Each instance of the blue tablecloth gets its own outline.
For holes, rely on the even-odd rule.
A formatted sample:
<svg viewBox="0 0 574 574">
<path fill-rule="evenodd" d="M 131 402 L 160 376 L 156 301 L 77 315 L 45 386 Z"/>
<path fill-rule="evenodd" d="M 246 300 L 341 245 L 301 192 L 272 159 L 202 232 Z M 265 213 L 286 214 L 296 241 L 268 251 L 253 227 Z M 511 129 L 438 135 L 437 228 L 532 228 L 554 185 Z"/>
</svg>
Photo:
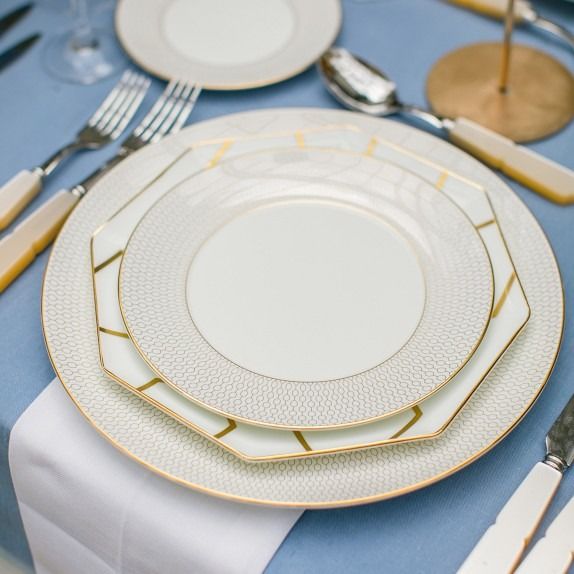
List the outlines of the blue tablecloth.
<svg viewBox="0 0 574 574">
<path fill-rule="evenodd" d="M 280 548 L 268 568 L 268 574 L 339 572 L 454 572 L 530 468 L 543 456 L 545 432 L 574 390 L 574 340 L 572 315 L 574 300 L 574 206 L 559 208 L 511 181 L 512 186 L 535 213 L 555 249 L 564 278 L 567 317 L 564 345 L 549 385 L 522 424 L 495 449 L 468 468 L 429 488 L 397 499 L 350 509 L 306 512 Z M 88 88 L 59 82 L 47 74 L 42 61 L 45 44 L 54 34 L 70 25 L 69 14 L 55 8 L 55 0 L 38 0 L 34 12 L 0 41 L 0 50 L 35 30 L 43 32 L 44 38 L 22 61 L 0 74 L 0 181 L 4 181 L 21 168 L 35 166 L 75 133 L 116 79 L 112 79 Z M 437 58 L 456 47 L 471 42 L 499 40 L 502 30 L 501 24 L 463 11 L 438 0 L 345 0 L 344 25 L 338 42 L 379 65 L 397 81 L 403 100 L 424 104 L 425 75 Z M 54 376 L 45 351 L 40 324 L 40 289 L 47 258 L 46 252 L 0 298 L 0 548 L 23 561 L 31 562 L 10 479 L 7 454 L 9 435 L 14 422 Z M 272 87 L 234 93 L 204 92 L 190 121 L 196 122 L 223 114 L 255 109 L 289 106 L 338 107 L 326 93 L 314 68 L 295 78 Z M 60 187 L 74 183 L 114 152 L 112 147 L 77 158 L 47 184 L 45 191 L 22 216 L 36 208 Z M 574 123 L 552 138 L 533 144 L 532 148 L 574 169 Z M 529 28 L 516 31 L 516 40 L 540 47 L 555 55 L 572 70 L 574 66 L 573 53 L 558 42 Z M 560 0 L 536 1 L 541 13 L 574 29 L 574 6 Z M 574 492 L 574 477 L 567 477 L 542 525 L 542 532 Z M 112 15 L 104 10 L 94 16 L 101 26 L 112 30 Z M 2 0 L 2 13 L 20 4 L 22 0 Z M 151 102 L 163 88 L 156 80 L 148 97 Z"/>
</svg>

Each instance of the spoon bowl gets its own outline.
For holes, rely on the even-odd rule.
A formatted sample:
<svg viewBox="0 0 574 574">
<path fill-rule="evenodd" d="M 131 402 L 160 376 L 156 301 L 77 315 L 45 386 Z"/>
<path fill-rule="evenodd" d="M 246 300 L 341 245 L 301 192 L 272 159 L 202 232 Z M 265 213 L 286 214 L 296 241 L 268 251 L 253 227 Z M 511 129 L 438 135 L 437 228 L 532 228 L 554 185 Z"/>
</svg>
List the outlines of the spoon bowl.
<svg viewBox="0 0 574 574">
<path fill-rule="evenodd" d="M 397 98 L 396 85 L 382 72 L 369 63 L 342 48 L 334 47 L 325 52 L 318 63 L 318 67 L 327 88 L 333 96 L 347 107 L 351 109 L 379 117 L 397 113 L 400 108 L 400 103 Z"/>
<path fill-rule="evenodd" d="M 400 113 L 410 115 L 424 121 L 437 129 L 445 128 L 444 120 L 426 111 L 413 106 L 402 103 L 398 98 L 396 84 L 382 71 L 359 57 L 352 54 L 344 48 L 332 47 L 319 59 L 318 68 L 320 73 L 329 92 L 347 108 L 379 117 Z"/>
</svg>

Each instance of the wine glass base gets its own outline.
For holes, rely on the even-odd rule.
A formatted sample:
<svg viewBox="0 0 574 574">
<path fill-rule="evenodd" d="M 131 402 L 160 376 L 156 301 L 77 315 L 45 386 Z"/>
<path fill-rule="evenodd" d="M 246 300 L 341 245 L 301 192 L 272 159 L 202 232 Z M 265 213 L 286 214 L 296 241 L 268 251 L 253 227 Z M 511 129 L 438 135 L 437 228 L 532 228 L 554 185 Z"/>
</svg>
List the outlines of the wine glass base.
<svg viewBox="0 0 574 574">
<path fill-rule="evenodd" d="M 445 117 L 466 117 L 517 142 L 531 141 L 548 136 L 566 126 L 574 116 L 574 78 L 567 68 L 549 55 L 527 46 L 514 44 L 511 48 L 508 89 L 503 94 L 499 88 L 499 79 L 502 56 L 502 43 L 483 43 L 465 46 L 446 55 L 434 65 L 427 79 L 427 97 L 434 112 Z"/>
<path fill-rule="evenodd" d="M 114 36 L 105 31 L 95 29 L 91 33 L 92 42 L 79 41 L 73 32 L 64 33 L 52 39 L 48 44 L 44 52 L 44 60 L 46 67 L 51 74 L 57 78 L 68 82 L 87 85 L 95 83 L 123 70 L 127 63 L 125 56 Z"/>
</svg>

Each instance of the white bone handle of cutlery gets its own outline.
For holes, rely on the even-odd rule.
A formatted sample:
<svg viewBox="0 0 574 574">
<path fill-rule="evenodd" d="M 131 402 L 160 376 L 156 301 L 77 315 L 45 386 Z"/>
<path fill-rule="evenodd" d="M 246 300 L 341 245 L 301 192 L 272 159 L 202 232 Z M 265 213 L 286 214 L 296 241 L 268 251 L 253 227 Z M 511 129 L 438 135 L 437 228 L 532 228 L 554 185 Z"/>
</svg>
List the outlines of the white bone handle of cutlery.
<svg viewBox="0 0 574 574">
<path fill-rule="evenodd" d="M 450 138 L 455 143 L 460 147 L 465 149 L 488 165 L 497 169 L 546 198 L 561 204 L 566 204 L 574 202 L 574 171 L 522 146 L 518 145 L 511 140 L 470 120 L 462 118 L 458 118 L 447 124 Z"/>
<path fill-rule="evenodd" d="M 53 241 L 70 212 L 79 200 L 79 196 L 65 190 L 60 190 L 14 229 L 11 233 L 0 240 L 0 293 L 6 289 L 33 261 L 37 255 L 41 252 Z"/>
<path fill-rule="evenodd" d="M 42 178 L 39 171 L 22 170 L 2 186 L 0 188 L 0 230 L 5 229 L 30 202 L 38 195 L 42 188 Z"/>
<path fill-rule="evenodd" d="M 542 572 L 546 574 L 566 574 L 574 559 L 574 498 L 572 498 L 549 527 L 544 537 L 536 544 L 516 570 L 516 574 L 538 574 Z"/>
<path fill-rule="evenodd" d="M 559 471 L 545 463 L 541 462 L 536 464 L 508 501 L 497 517 L 496 522 L 486 531 L 459 570 L 457 574 L 510 574 L 514 569 L 544 514 L 560 482 L 562 475 Z"/>
<path fill-rule="evenodd" d="M 508 6 L 508 0 L 449 0 L 450 3 L 455 4 L 473 11 L 481 13 L 490 17 L 501 19 L 505 17 Z M 529 2 L 522 0 L 516 1 L 514 10 L 515 14 L 515 19 L 518 21 L 525 19 L 527 14 L 532 11 Z"/>
</svg>

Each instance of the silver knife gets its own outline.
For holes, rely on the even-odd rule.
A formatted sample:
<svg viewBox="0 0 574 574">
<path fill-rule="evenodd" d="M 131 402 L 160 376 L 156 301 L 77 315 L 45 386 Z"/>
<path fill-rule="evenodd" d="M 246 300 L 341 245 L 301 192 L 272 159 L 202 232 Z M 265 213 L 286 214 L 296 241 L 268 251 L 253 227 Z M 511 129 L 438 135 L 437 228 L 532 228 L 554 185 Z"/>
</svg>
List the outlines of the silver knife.
<svg viewBox="0 0 574 574">
<path fill-rule="evenodd" d="M 29 3 L 15 9 L 0 19 L 0 37 L 19 21 L 30 11 L 33 6 L 33 3 Z"/>
<path fill-rule="evenodd" d="M 563 474 L 574 461 L 574 396 L 572 396 L 564 409 L 553 424 L 546 438 L 547 452 L 544 461 L 536 464 L 500 512 L 495 523 L 485 533 L 459 570 L 459 574 L 494 573 L 509 573 L 514 571 L 525 549 L 537 528 L 557 489 Z"/>
<path fill-rule="evenodd" d="M 41 36 L 40 34 L 36 33 L 26 38 L 0 54 L 0 72 L 22 56 L 34 45 Z"/>
</svg>

